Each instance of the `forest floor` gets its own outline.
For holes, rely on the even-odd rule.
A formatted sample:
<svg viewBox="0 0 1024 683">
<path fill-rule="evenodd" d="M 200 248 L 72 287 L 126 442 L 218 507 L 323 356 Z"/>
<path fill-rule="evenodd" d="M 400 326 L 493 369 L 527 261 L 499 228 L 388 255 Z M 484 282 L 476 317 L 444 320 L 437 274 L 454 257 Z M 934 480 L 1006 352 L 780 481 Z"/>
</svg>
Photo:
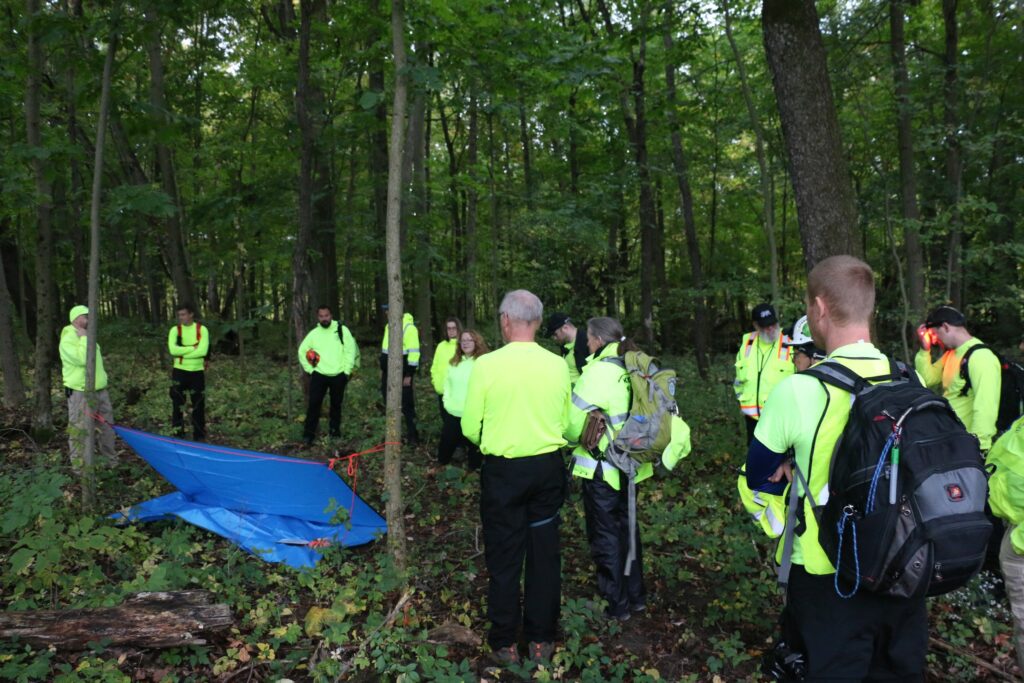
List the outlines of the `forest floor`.
<svg viewBox="0 0 1024 683">
<path fill-rule="evenodd" d="M 551 666 L 493 673 L 487 648 L 473 638 L 485 636 L 486 575 L 480 538 L 477 475 L 465 470 L 463 459 L 440 469 L 433 463 L 438 427 L 436 400 L 424 372 L 415 382 L 422 446 L 404 452 L 403 478 L 410 557 L 409 596 L 397 612 L 403 593 L 383 541 L 354 549 L 330 548 L 315 569 L 302 571 L 266 563 L 218 537 L 180 521 L 116 527 L 99 515 L 83 515 L 62 435 L 45 445 L 29 436 L 27 412 L 0 412 L 0 602 L 7 611 L 117 605 L 128 592 L 204 588 L 233 610 L 234 628 L 211 637 L 206 645 L 154 650 L 93 646 L 83 652 L 32 648 L 20 642 L 0 643 L 0 679 L 24 681 L 183 681 L 490 680 L 757 681 L 761 654 L 770 647 L 780 606 L 771 560 L 773 546 L 743 512 L 735 491 L 736 472 L 743 459 L 743 427 L 731 397 L 731 357 L 716 356 L 709 382 L 701 382 L 689 358 L 665 359 L 681 373 L 680 407 L 693 432 L 693 452 L 670 477 L 641 486 L 640 511 L 649 609 L 624 623 L 603 620 L 585 537 L 580 493 L 574 489 L 562 513 L 563 599 L 560 640 Z M 376 358 L 369 347 L 345 397 L 342 439 L 303 450 L 300 444 L 303 399 L 286 358 L 254 342 L 245 358 L 215 354 L 207 377 L 210 442 L 319 460 L 369 448 L 383 441 Z M 993 577 L 985 573 L 966 588 L 930 601 L 932 646 L 928 655 L 929 681 L 1016 681 L 1008 604 L 995 594 Z M 136 330 L 103 343 L 117 422 L 156 433 L 169 433 L 168 379 L 158 333 L 143 341 Z M 170 491 L 169 484 L 121 443 L 122 464 L 100 473 L 99 513 L 108 513 Z M 366 501 L 383 512 L 382 456 L 363 457 L 357 489 Z"/>
</svg>

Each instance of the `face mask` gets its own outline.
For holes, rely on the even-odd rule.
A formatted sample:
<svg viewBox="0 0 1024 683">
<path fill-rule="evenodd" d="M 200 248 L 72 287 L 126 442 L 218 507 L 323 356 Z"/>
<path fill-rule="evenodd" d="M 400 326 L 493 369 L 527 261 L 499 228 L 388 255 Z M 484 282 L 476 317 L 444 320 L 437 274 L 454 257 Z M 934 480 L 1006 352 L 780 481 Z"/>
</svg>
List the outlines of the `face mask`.
<svg viewBox="0 0 1024 683">
<path fill-rule="evenodd" d="M 328 328 L 331 324 L 332 321 L 328 320 L 329 321 L 319 321 L 319 325 L 323 328 Z"/>
</svg>

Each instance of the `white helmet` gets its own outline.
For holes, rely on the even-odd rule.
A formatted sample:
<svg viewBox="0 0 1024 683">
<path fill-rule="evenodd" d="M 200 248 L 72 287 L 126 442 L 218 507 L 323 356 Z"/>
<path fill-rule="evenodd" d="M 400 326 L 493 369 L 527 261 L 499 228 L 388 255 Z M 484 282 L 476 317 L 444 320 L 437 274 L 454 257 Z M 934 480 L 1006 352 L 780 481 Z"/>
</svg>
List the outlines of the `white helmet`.
<svg viewBox="0 0 1024 683">
<path fill-rule="evenodd" d="M 792 334 L 790 339 L 786 345 L 791 346 L 802 346 L 808 344 L 814 345 L 806 314 L 798 320 L 794 325 Z"/>
</svg>

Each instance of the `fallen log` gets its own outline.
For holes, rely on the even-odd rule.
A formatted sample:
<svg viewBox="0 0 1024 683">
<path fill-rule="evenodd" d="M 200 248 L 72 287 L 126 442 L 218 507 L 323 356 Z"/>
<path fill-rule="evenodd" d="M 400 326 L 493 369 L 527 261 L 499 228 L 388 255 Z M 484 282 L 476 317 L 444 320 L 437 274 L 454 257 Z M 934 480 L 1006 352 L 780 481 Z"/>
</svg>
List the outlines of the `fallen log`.
<svg viewBox="0 0 1024 683">
<path fill-rule="evenodd" d="M 170 592 L 147 592 L 131 594 L 120 606 L 46 611 L 0 612 L 0 640 L 17 639 L 36 646 L 53 646 L 59 649 L 85 649 L 88 644 L 104 641 L 112 645 L 127 645 L 158 648 L 205 644 L 204 633 L 226 629 L 233 621 L 228 605 L 212 603 L 212 594 L 202 589 Z"/>
</svg>

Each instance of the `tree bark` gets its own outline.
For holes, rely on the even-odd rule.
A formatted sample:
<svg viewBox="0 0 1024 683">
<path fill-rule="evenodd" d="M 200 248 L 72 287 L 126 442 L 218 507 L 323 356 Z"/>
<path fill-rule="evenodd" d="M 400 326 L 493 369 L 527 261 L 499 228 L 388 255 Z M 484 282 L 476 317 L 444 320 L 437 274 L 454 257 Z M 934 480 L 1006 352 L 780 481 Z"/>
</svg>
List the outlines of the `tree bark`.
<svg viewBox="0 0 1024 683">
<path fill-rule="evenodd" d="M 231 610 L 227 604 L 212 604 L 212 594 L 207 591 L 193 590 L 175 592 L 137 593 L 130 596 L 118 607 L 20 612 L 0 612 L 0 638 L 8 640 L 16 636 L 23 642 L 39 647 L 53 647 L 63 650 L 83 650 L 93 643 L 104 641 L 110 646 L 129 646 L 162 648 L 206 644 L 202 636 L 207 632 L 224 630 L 232 624 Z"/>
<path fill-rule="evenodd" d="M 670 132 L 673 165 L 681 201 L 684 227 L 693 290 L 694 314 L 693 339 L 699 376 L 706 381 L 708 375 L 707 341 L 709 332 L 706 300 L 703 292 L 704 284 L 703 268 L 694 215 L 692 190 L 690 185 L 688 160 L 684 152 L 676 110 L 678 105 L 675 78 L 675 67 L 670 57 L 666 62 L 665 69 L 667 101 L 666 113 Z M 666 5 L 666 19 L 663 38 L 666 53 L 671 56 L 674 51 L 674 41 L 672 37 L 673 15 L 673 4 L 670 0 Z"/>
<path fill-rule="evenodd" d="M 915 320 L 921 316 L 925 307 L 924 294 L 923 255 L 919 237 L 920 215 L 917 197 L 917 183 L 914 156 L 914 147 L 909 77 L 907 69 L 904 30 L 904 9 L 909 3 L 905 0 L 890 0 L 890 41 L 897 112 L 897 129 L 899 160 L 901 207 L 903 222 L 904 250 L 906 255 L 906 279 L 912 319 Z"/>
<path fill-rule="evenodd" d="M 405 26 L 403 0 L 392 0 L 391 26 L 395 73 L 395 84 L 388 164 L 386 241 L 389 323 L 388 378 L 385 465 L 385 487 L 387 491 L 386 516 L 388 527 L 388 544 L 397 569 L 405 573 L 407 557 L 401 482 L 401 409 L 403 349 L 402 319 L 404 312 L 400 240 L 400 224 L 402 197 L 402 146 L 404 135 L 407 90 L 406 60 L 404 42 Z"/>
<path fill-rule="evenodd" d="M 469 133 L 467 159 L 469 176 L 467 194 L 467 215 L 465 228 L 466 280 L 465 305 L 467 327 L 476 328 L 475 310 L 477 283 L 477 220 L 478 198 L 476 167 L 478 160 L 478 103 L 475 93 L 470 95 Z"/>
<path fill-rule="evenodd" d="M 960 120 L 958 109 L 958 22 L 957 18 L 958 0 L 942 0 L 945 33 L 943 107 L 944 112 L 946 189 L 948 206 L 950 210 L 950 223 L 947 262 L 946 299 L 959 309 L 963 307 L 961 262 L 962 231 L 958 205 L 962 190 L 962 163 L 958 129 Z"/>
<path fill-rule="evenodd" d="M 820 33 L 819 20 L 813 0 L 765 0 L 761 9 L 765 51 L 772 75 L 788 157 L 806 266 L 809 271 L 819 260 L 835 254 L 862 255 L 862 246 L 857 237 L 857 214 L 854 193 L 846 161 L 828 72 L 826 52 Z"/>
<path fill-rule="evenodd" d="M 426 156 L 429 143 L 427 132 L 427 94 L 424 88 L 418 88 L 415 93 L 409 119 L 408 142 L 410 149 L 405 150 L 410 157 L 412 193 L 411 209 L 408 213 L 411 217 L 409 230 L 412 234 L 412 241 L 415 246 L 413 256 L 413 269 L 415 286 L 415 317 L 420 323 L 420 336 L 421 350 L 430 352 L 420 357 L 432 356 L 433 347 L 431 258 L 429 208 L 426 177 Z M 430 48 L 423 43 L 416 45 L 416 53 L 421 61 L 425 62 Z"/>
<path fill-rule="evenodd" d="M 310 110 L 310 37 L 315 5 L 323 0 L 302 0 L 300 4 L 300 16 L 298 74 L 295 99 L 296 114 L 300 135 L 300 160 L 298 222 L 298 230 L 292 260 L 293 273 L 292 280 L 292 326 L 297 340 L 304 338 L 306 323 L 312 312 L 311 277 L 308 254 L 313 242 L 313 219 L 314 127 Z"/>
<path fill-rule="evenodd" d="M 99 302 L 99 277 L 100 209 L 106 130 L 110 104 L 113 65 L 119 37 L 115 23 L 108 41 L 101 86 L 100 108 L 96 135 L 90 217 L 90 251 L 88 289 L 88 305 L 90 313 L 87 326 L 86 375 L 86 400 L 90 410 L 85 411 L 85 422 L 86 438 L 84 447 L 82 481 L 83 508 L 88 511 L 93 509 L 96 500 L 94 463 L 95 443 L 96 437 L 92 410 L 97 404 L 95 383 Z M 114 22 L 119 8 L 115 7 L 112 11 L 115 15 Z"/>
<path fill-rule="evenodd" d="M 370 68 L 368 81 L 370 90 L 378 95 L 378 102 L 374 110 L 374 125 L 370 132 L 369 164 L 373 190 L 373 204 L 376 234 L 386 242 L 386 223 L 388 172 L 388 146 L 387 111 L 385 101 L 385 82 L 383 57 L 375 57 Z M 380 304 L 388 300 L 386 277 L 380 276 L 380 269 L 376 267 L 374 276 L 375 298 L 377 303 L 376 320 L 379 325 L 386 321 L 380 310 Z M 376 19 L 380 13 L 380 0 L 370 0 L 370 12 L 374 20 L 369 38 L 371 44 L 378 40 Z M 379 251 L 377 257 L 382 257 Z"/>
<path fill-rule="evenodd" d="M 35 26 L 37 15 L 40 11 L 39 0 L 26 0 L 28 52 L 28 72 L 25 99 L 26 132 L 28 146 L 41 153 L 33 155 L 32 163 L 36 195 L 36 322 L 34 372 L 35 396 L 32 422 L 35 430 L 45 432 L 52 430 L 51 361 L 54 355 L 55 319 L 54 283 L 52 268 L 53 252 L 51 188 L 44 163 L 40 113 L 41 81 L 44 75 L 44 62 L 42 48 Z"/>
<path fill-rule="evenodd" d="M 520 98 L 518 105 L 520 136 L 520 140 L 522 148 L 524 180 L 526 205 L 529 212 L 532 212 L 534 208 L 534 184 L 533 171 L 531 161 L 531 146 L 530 132 L 526 112 L 525 102 Z"/>
<path fill-rule="evenodd" d="M 779 262 L 774 223 L 774 194 L 771 175 L 766 153 L 763 127 L 755 107 L 748 81 L 746 67 L 732 32 L 731 23 L 728 7 L 728 0 L 721 3 L 726 35 L 736 63 L 743 97 L 755 139 L 755 151 L 758 164 L 760 188 L 762 203 L 761 216 L 763 229 L 767 240 L 771 294 L 771 300 L 777 304 L 781 301 L 779 286 Z"/>
<path fill-rule="evenodd" d="M 156 142 L 155 150 L 162 188 L 175 210 L 165 222 L 167 245 L 167 253 L 171 274 L 179 301 L 190 302 L 194 306 L 196 301 L 195 290 L 189 268 L 182 224 L 182 211 L 173 161 L 170 148 L 161 142 Z M 168 112 L 165 95 L 163 58 L 160 20 L 155 0 L 146 5 L 145 16 L 149 34 L 146 43 L 150 72 L 150 104 L 155 123 L 161 127 L 167 124 Z"/>
<path fill-rule="evenodd" d="M 22 377 L 17 351 L 13 317 L 13 306 L 7 284 L 5 271 L 2 258 L 0 260 L 0 369 L 3 381 L 3 404 L 5 408 L 12 409 L 20 407 L 25 398 L 25 389 Z"/>
<path fill-rule="evenodd" d="M 81 168 L 77 156 L 72 155 L 69 160 L 71 183 L 68 230 L 73 250 L 72 259 L 75 301 L 85 301 L 88 295 L 87 270 L 84 257 L 85 248 L 81 223 L 81 200 L 84 189 Z M 69 42 L 65 80 L 67 103 L 67 126 L 70 145 L 76 148 L 80 145 L 77 116 L 77 97 L 75 63 L 86 53 L 81 48 L 78 36 L 82 26 L 82 0 L 72 0 L 70 8 L 65 0 L 65 11 L 71 18 L 75 39 Z"/>
</svg>

